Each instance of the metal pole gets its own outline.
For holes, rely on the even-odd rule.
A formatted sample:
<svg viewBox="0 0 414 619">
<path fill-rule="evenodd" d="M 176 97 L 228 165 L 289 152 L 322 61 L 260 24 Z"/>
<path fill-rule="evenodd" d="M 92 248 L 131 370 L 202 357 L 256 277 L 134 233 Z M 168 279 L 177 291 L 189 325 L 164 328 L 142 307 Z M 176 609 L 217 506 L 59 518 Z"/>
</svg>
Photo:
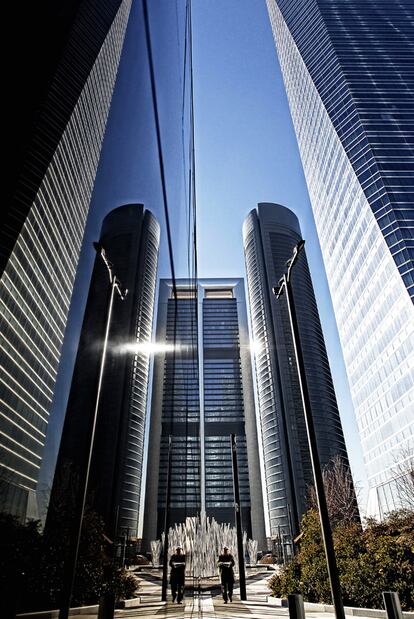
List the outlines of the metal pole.
<svg viewBox="0 0 414 619">
<path fill-rule="evenodd" d="M 291 510 L 289 504 L 287 503 L 288 522 L 291 548 L 292 557 L 296 554 L 296 549 L 294 541 L 294 537 L 293 532 L 292 525 Z"/>
<path fill-rule="evenodd" d="M 108 341 L 112 312 L 114 295 L 119 283 L 116 277 L 112 277 L 110 295 L 107 313 L 104 341 L 103 345 L 95 405 L 88 444 L 89 442 L 89 449 L 85 474 L 80 481 L 80 492 L 82 496 L 81 501 L 73 522 L 73 529 L 69 551 L 64 567 L 64 578 L 62 594 L 62 600 L 59 613 L 59 619 L 68 619 L 72 594 L 76 572 L 76 566 L 78 557 L 82 526 L 88 488 L 88 483 L 93 450 L 97 418 L 100 403 L 101 393 Z"/>
<path fill-rule="evenodd" d="M 296 311 L 290 283 L 290 271 L 293 261 L 291 261 L 288 274 L 284 274 L 282 285 L 285 289 L 291 329 L 297 367 L 302 403 L 305 419 L 309 447 L 318 505 L 329 580 L 336 615 L 336 619 L 345 619 L 345 616 L 335 555 L 327 505 L 323 482 L 321 466 L 318 453 L 316 436 L 310 404 L 310 398 L 307 385 L 304 362 L 301 347 Z"/>
<path fill-rule="evenodd" d="M 230 435 L 231 440 L 232 462 L 234 496 L 236 530 L 238 555 L 239 575 L 240 599 L 243 601 L 247 600 L 246 589 L 244 552 L 243 545 L 243 539 L 241 517 L 240 495 L 238 470 L 236 438 L 234 433 Z"/>
<path fill-rule="evenodd" d="M 400 603 L 399 597 L 397 592 L 387 591 L 382 592 L 384 604 L 386 611 L 388 619 L 403 619 L 403 616 Z"/>
<path fill-rule="evenodd" d="M 170 489 L 171 464 L 172 442 L 171 435 L 169 436 L 168 451 L 167 476 L 166 483 L 165 511 L 164 516 L 164 535 L 163 558 L 163 569 L 162 582 L 161 601 L 167 601 L 168 575 L 168 537 L 169 517 Z"/>
<path fill-rule="evenodd" d="M 289 615 L 290 619 L 305 619 L 305 614 L 303 596 L 300 594 L 289 594 L 288 599 Z"/>
<path fill-rule="evenodd" d="M 121 560 L 121 567 L 124 568 L 125 566 L 126 554 L 127 538 L 127 534 L 125 530 L 123 533 L 122 551 Z"/>
<path fill-rule="evenodd" d="M 278 538 L 277 543 L 278 553 L 278 557 L 281 563 L 286 564 L 283 551 L 282 540 L 281 527 L 282 526 L 278 525 Z"/>
<path fill-rule="evenodd" d="M 106 591 L 100 598 L 99 600 L 98 619 L 113 619 L 115 607 L 115 597 L 114 593 L 110 591 Z M 119 514 L 119 505 L 117 505 L 115 512 L 116 513 L 115 520 L 115 526 L 110 534 L 112 538 L 112 545 L 110 548 L 109 556 L 112 566 L 116 565 L 119 545 L 117 534 Z"/>
</svg>

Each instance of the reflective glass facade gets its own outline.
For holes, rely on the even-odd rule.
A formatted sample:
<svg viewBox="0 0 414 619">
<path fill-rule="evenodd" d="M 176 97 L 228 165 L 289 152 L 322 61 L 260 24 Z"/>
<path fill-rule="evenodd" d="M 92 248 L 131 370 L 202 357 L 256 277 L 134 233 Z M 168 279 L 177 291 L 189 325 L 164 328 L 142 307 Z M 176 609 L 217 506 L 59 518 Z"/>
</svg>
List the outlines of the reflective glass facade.
<svg viewBox="0 0 414 619">
<path fill-rule="evenodd" d="M 94 446 L 89 479 L 89 503 L 103 519 L 107 534 L 113 538 L 116 525 L 118 534 L 128 530 L 131 536 L 137 537 L 140 505 L 145 423 L 146 418 L 149 363 L 148 345 L 151 340 L 160 232 L 158 223 L 150 212 L 137 204 L 121 206 L 107 215 L 103 223 L 100 241 L 117 277 L 128 292 L 124 301 L 115 295 L 113 304 L 95 434 Z M 79 496 L 69 490 L 77 487 L 77 480 L 82 478 L 89 447 L 89 432 L 94 414 L 109 300 L 109 275 L 100 255 L 96 259 L 90 287 L 72 381 L 48 514 L 47 526 L 59 526 L 65 513 L 68 518 Z"/>
<path fill-rule="evenodd" d="M 243 528 L 264 547 L 265 541 L 264 519 L 248 332 L 243 280 L 198 280 L 198 285 L 178 279 L 176 299 L 170 281 L 161 280 L 160 285 L 156 340 L 158 346 L 165 344 L 166 350 L 156 355 L 154 363 L 153 388 L 143 535 L 146 543 L 159 537 L 164 529 L 167 482 L 169 436 L 171 441 L 170 493 L 168 517 L 169 525 L 184 521 L 186 517 L 204 512 L 219 522 L 234 524 L 234 500 L 230 434 L 236 434 Z"/>
<path fill-rule="evenodd" d="M 269 203 L 261 203 L 256 210 L 251 211 L 244 223 L 243 230 L 250 311 L 254 344 L 257 386 L 262 438 L 270 530 L 272 536 L 281 534 L 290 539 L 298 533 L 301 516 L 307 509 L 308 487 L 313 481 L 306 430 L 286 301 L 283 295 L 278 301 L 271 291 L 286 271 L 286 264 L 301 236 L 298 220 L 293 212 L 282 206 Z M 334 456 L 340 456 L 348 466 L 347 453 L 310 274 L 304 250 L 292 270 L 292 284 L 311 405 L 321 466 L 327 466 Z"/>
<path fill-rule="evenodd" d="M 0 412 L 0 491 L 2 508 L 21 517 L 37 517 L 36 490 L 63 339 L 78 259 L 95 176 L 130 9 L 130 1 L 106 6 L 104 22 L 98 19 L 99 9 L 85 2 L 82 28 L 77 21 L 72 39 L 42 113 L 46 115 L 49 105 L 51 116 L 43 121 L 36 148 L 19 189 L 19 207 L 10 212 L 13 225 L 3 228 L 7 238 L 2 245 L 2 257 L 6 260 L 1 279 L 0 354 L 1 407 Z M 34 196 L 33 202 L 24 202 L 29 194 Z M 82 59 L 78 68 L 75 62 L 80 53 Z M 90 47 L 80 52 L 80 48 L 88 42 Z M 73 106 L 68 111 L 67 104 L 73 99 Z M 39 168 L 45 169 L 38 179 Z"/>
<path fill-rule="evenodd" d="M 392 485 L 395 468 L 405 448 L 414 442 L 414 377 L 413 238 L 414 161 L 413 126 L 413 84 L 409 69 L 414 51 L 412 2 L 400 0 L 382 2 L 362 1 L 338 2 L 282 0 L 268 0 L 268 7 L 325 263 L 362 443 L 370 487 L 368 513 L 381 515 L 398 504 Z"/>
<path fill-rule="evenodd" d="M 232 432 L 236 434 L 240 490 L 240 499 L 244 512 L 244 526 L 249 530 L 251 525 L 246 522 L 251 506 L 249 484 L 248 462 L 244 422 L 244 409 L 240 347 L 238 304 L 236 298 L 204 298 L 202 302 L 203 320 L 203 385 L 204 415 L 205 507 L 207 515 L 213 516 L 219 521 L 232 522 L 234 509 L 232 462 L 229 437 Z"/>
<path fill-rule="evenodd" d="M 158 511 L 159 527 L 163 528 L 165 502 L 167 483 L 169 437 L 172 436 L 170 482 L 170 506 L 172 523 L 185 520 L 185 515 L 195 515 L 200 512 L 201 498 L 200 492 L 201 462 L 199 429 L 200 415 L 200 399 L 197 344 L 198 335 L 197 328 L 197 304 L 194 290 L 190 289 L 191 298 L 168 299 L 167 305 L 166 344 L 173 349 L 166 354 L 164 365 L 163 397 L 162 402 L 162 423 L 157 511 Z"/>
</svg>

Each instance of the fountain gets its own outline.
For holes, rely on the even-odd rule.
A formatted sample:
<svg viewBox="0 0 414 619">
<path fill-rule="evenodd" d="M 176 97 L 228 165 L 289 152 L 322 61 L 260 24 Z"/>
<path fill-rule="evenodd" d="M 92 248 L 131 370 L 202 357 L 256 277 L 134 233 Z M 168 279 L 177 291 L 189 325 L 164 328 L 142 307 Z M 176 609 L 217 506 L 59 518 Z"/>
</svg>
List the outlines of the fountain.
<svg viewBox="0 0 414 619">
<path fill-rule="evenodd" d="M 161 545 L 161 541 L 159 540 L 154 540 L 156 541 L 151 541 L 150 545 L 151 547 L 152 563 L 153 567 L 158 567 L 160 564 Z"/>
<path fill-rule="evenodd" d="M 257 554 L 258 544 L 257 540 L 248 540 L 247 544 L 247 548 L 249 557 L 249 563 L 251 566 L 256 565 L 257 561 Z"/>
<path fill-rule="evenodd" d="M 236 529 L 228 524 L 220 524 L 213 518 L 208 518 L 204 512 L 198 517 L 188 517 L 184 523 L 176 524 L 169 529 L 168 541 L 170 557 L 178 546 L 181 546 L 186 556 L 186 575 L 196 579 L 213 577 L 218 575 L 217 560 L 224 546 L 228 547 L 235 560 L 235 571 L 238 572 L 238 561 Z M 247 540 L 247 535 L 244 531 L 243 540 L 244 553 L 253 544 L 257 552 L 257 542 L 253 540 Z M 158 544 L 160 549 L 164 539 L 164 534 L 161 541 L 151 542 L 151 549 L 154 544 Z"/>
</svg>

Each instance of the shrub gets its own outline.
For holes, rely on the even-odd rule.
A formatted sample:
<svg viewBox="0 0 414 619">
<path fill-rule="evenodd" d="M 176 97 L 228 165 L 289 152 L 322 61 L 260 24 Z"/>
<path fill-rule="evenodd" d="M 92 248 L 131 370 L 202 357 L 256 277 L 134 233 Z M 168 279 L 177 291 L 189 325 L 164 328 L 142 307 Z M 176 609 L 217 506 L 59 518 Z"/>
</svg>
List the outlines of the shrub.
<svg viewBox="0 0 414 619">
<path fill-rule="evenodd" d="M 295 560 L 284 567 L 282 574 L 274 574 L 268 581 L 268 585 L 272 593 L 276 597 L 286 597 L 292 593 L 300 593 L 302 590 L 300 579 L 300 567 Z"/>
<path fill-rule="evenodd" d="M 42 534 L 39 529 L 39 523 L 33 522 L 23 525 L 14 518 L 0 513 L 0 587 L 9 594 L 0 599 L 2 606 L 7 605 L 0 614 L 2 618 L 14 617 L 15 612 L 19 612 L 51 609 L 59 606 L 64 564 L 65 553 L 69 537 L 64 526 L 52 534 Z M 97 603 L 101 595 L 108 590 L 114 592 L 117 600 L 133 597 L 138 587 L 137 579 L 124 570 L 115 567 L 105 551 L 104 525 L 100 517 L 89 509 L 84 516 L 81 540 L 72 600 L 72 606 Z"/>
<path fill-rule="evenodd" d="M 382 608 L 382 591 L 391 590 L 398 592 L 403 609 L 409 610 L 414 608 L 414 521 L 412 512 L 403 510 L 389 515 L 387 519 L 380 523 L 370 519 L 364 531 L 357 523 L 339 523 L 333 533 L 334 543 L 344 602 L 348 606 Z M 285 596 L 289 593 L 301 592 L 307 601 L 329 603 L 331 599 L 318 516 L 317 512 L 312 509 L 303 517 L 301 546 L 292 563 L 284 567 L 280 573 L 269 580 L 269 586 L 274 596 Z"/>
<path fill-rule="evenodd" d="M 132 575 L 127 573 L 124 569 L 115 569 L 112 580 L 110 583 L 110 589 L 114 592 L 117 601 L 133 598 L 138 588 L 138 582 L 137 578 Z"/>
</svg>

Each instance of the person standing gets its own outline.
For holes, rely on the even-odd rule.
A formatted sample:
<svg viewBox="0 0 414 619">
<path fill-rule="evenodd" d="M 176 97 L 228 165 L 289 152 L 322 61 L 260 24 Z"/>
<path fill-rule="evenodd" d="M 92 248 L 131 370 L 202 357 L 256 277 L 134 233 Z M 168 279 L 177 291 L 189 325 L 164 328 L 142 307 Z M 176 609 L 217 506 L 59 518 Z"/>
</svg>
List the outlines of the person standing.
<svg viewBox="0 0 414 619">
<path fill-rule="evenodd" d="M 220 571 L 220 575 L 223 599 L 225 604 L 229 599 L 232 603 L 233 588 L 234 584 L 234 573 L 233 568 L 235 564 L 234 558 L 228 551 L 228 547 L 223 547 L 223 553 L 219 557 L 218 562 L 218 566 Z"/>
<path fill-rule="evenodd" d="M 171 556 L 169 564 L 171 568 L 170 580 L 172 595 L 172 600 L 174 603 L 177 597 L 177 603 L 180 604 L 184 595 L 185 573 L 185 564 L 186 558 L 182 551 L 182 547 L 177 547 L 175 553 Z"/>
</svg>

